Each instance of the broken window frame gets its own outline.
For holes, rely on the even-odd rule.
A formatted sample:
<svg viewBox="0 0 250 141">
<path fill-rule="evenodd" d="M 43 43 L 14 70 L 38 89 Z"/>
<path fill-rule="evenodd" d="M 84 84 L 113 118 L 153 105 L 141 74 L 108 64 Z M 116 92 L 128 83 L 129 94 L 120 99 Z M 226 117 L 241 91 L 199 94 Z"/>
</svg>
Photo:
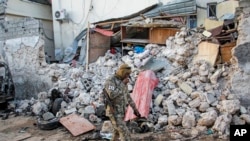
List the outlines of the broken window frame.
<svg viewBox="0 0 250 141">
<path fill-rule="evenodd" d="M 218 17 L 216 16 L 217 12 L 216 8 L 217 10 L 217 3 L 215 2 L 212 3 L 207 3 L 207 17 L 210 18 L 214 18 Z"/>
</svg>

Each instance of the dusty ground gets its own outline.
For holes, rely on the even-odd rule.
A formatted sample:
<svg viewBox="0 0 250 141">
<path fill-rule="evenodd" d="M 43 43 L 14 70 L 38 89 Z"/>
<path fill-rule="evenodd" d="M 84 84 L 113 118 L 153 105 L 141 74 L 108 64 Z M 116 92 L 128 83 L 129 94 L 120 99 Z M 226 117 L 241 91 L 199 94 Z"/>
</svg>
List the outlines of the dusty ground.
<svg viewBox="0 0 250 141">
<path fill-rule="evenodd" d="M 40 130 L 36 125 L 36 121 L 35 117 L 27 116 L 19 116 L 15 117 L 11 115 L 8 119 L 4 120 L 0 119 L 0 140 L 3 141 L 16 141 L 20 140 L 25 141 L 95 141 L 102 141 L 100 140 L 106 141 L 103 139 L 90 139 L 92 138 L 94 134 L 99 133 L 94 131 L 80 135 L 76 137 L 73 136 L 67 129 L 62 126 L 56 129 L 52 130 Z M 149 132 L 151 133 L 137 134 L 133 134 L 132 136 L 135 141 L 139 140 L 146 141 L 169 141 L 171 140 L 168 134 L 169 133 L 161 133 L 159 132 L 155 133 Z M 212 135 L 208 136 L 201 136 L 194 138 L 186 138 L 181 140 L 190 141 L 194 141 L 192 140 L 201 141 L 224 141 L 226 140 L 217 139 L 216 135 Z M 99 127 L 97 125 L 97 131 Z"/>
</svg>

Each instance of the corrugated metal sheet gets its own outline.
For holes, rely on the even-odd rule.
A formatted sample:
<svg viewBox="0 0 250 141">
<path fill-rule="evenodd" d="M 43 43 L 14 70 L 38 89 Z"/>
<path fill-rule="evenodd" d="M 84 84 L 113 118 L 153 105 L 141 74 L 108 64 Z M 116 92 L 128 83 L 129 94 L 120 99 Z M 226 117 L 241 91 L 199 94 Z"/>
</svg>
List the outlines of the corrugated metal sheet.
<svg viewBox="0 0 250 141">
<path fill-rule="evenodd" d="M 196 13 L 196 1 L 194 0 L 177 0 L 179 1 L 174 1 L 174 3 L 172 3 L 164 5 L 159 6 L 156 8 L 148 12 L 143 14 L 143 15 L 147 17 L 151 17 L 160 16 L 160 14 L 164 13 L 165 14 L 191 14 Z"/>
</svg>

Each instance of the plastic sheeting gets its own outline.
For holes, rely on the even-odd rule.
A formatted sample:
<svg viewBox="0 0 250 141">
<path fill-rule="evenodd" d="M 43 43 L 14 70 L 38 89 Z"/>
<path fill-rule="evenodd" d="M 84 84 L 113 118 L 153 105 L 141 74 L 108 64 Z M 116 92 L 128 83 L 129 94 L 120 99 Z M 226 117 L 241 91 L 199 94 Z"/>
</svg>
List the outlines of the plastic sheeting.
<svg viewBox="0 0 250 141">
<path fill-rule="evenodd" d="M 159 81 L 157 77 L 156 79 L 155 73 L 151 70 L 145 70 L 147 71 L 140 72 L 137 79 L 135 86 L 131 95 L 131 96 L 135 103 L 137 108 L 139 111 L 141 115 L 141 117 L 143 117 L 147 118 L 149 114 L 150 106 L 152 100 L 152 96 L 154 88 L 156 87 Z M 136 118 L 136 117 L 133 113 L 133 109 L 129 106 L 126 112 L 124 120 L 127 121 Z"/>
</svg>

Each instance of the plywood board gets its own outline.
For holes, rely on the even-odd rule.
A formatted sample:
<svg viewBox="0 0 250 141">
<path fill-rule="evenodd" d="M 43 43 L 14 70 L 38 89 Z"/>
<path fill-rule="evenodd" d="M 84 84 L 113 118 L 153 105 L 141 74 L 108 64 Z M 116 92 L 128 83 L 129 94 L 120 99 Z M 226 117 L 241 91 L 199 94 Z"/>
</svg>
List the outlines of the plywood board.
<svg viewBox="0 0 250 141">
<path fill-rule="evenodd" d="M 232 52 L 231 52 L 234 47 L 236 46 L 236 42 L 230 42 L 232 43 L 228 43 L 224 45 L 223 44 L 220 48 L 220 52 L 222 61 L 222 63 L 229 62 L 230 62 L 230 60 L 232 57 Z"/>
<path fill-rule="evenodd" d="M 207 19 L 205 19 L 204 25 L 206 30 L 210 30 L 220 26 L 223 26 L 224 22 L 223 21 L 219 21 Z"/>
<path fill-rule="evenodd" d="M 73 136 L 77 136 L 81 134 L 85 133 L 94 129 L 95 129 L 95 126 L 86 119 L 76 114 L 72 114 L 65 117 L 63 117 L 60 119 L 60 123 L 66 128 L 70 131 Z"/>
<path fill-rule="evenodd" d="M 180 30 L 176 28 L 152 28 L 150 31 L 150 43 L 159 44 L 164 44 L 166 43 L 166 39 L 167 39 L 171 36 L 175 36 L 176 32 L 177 32 Z"/>
<path fill-rule="evenodd" d="M 198 54 L 199 55 L 195 56 L 194 60 L 195 62 L 200 60 L 204 60 L 208 62 L 209 62 L 213 67 L 215 63 L 219 52 L 219 45 L 217 44 L 206 42 L 201 42 L 198 46 Z"/>
</svg>

